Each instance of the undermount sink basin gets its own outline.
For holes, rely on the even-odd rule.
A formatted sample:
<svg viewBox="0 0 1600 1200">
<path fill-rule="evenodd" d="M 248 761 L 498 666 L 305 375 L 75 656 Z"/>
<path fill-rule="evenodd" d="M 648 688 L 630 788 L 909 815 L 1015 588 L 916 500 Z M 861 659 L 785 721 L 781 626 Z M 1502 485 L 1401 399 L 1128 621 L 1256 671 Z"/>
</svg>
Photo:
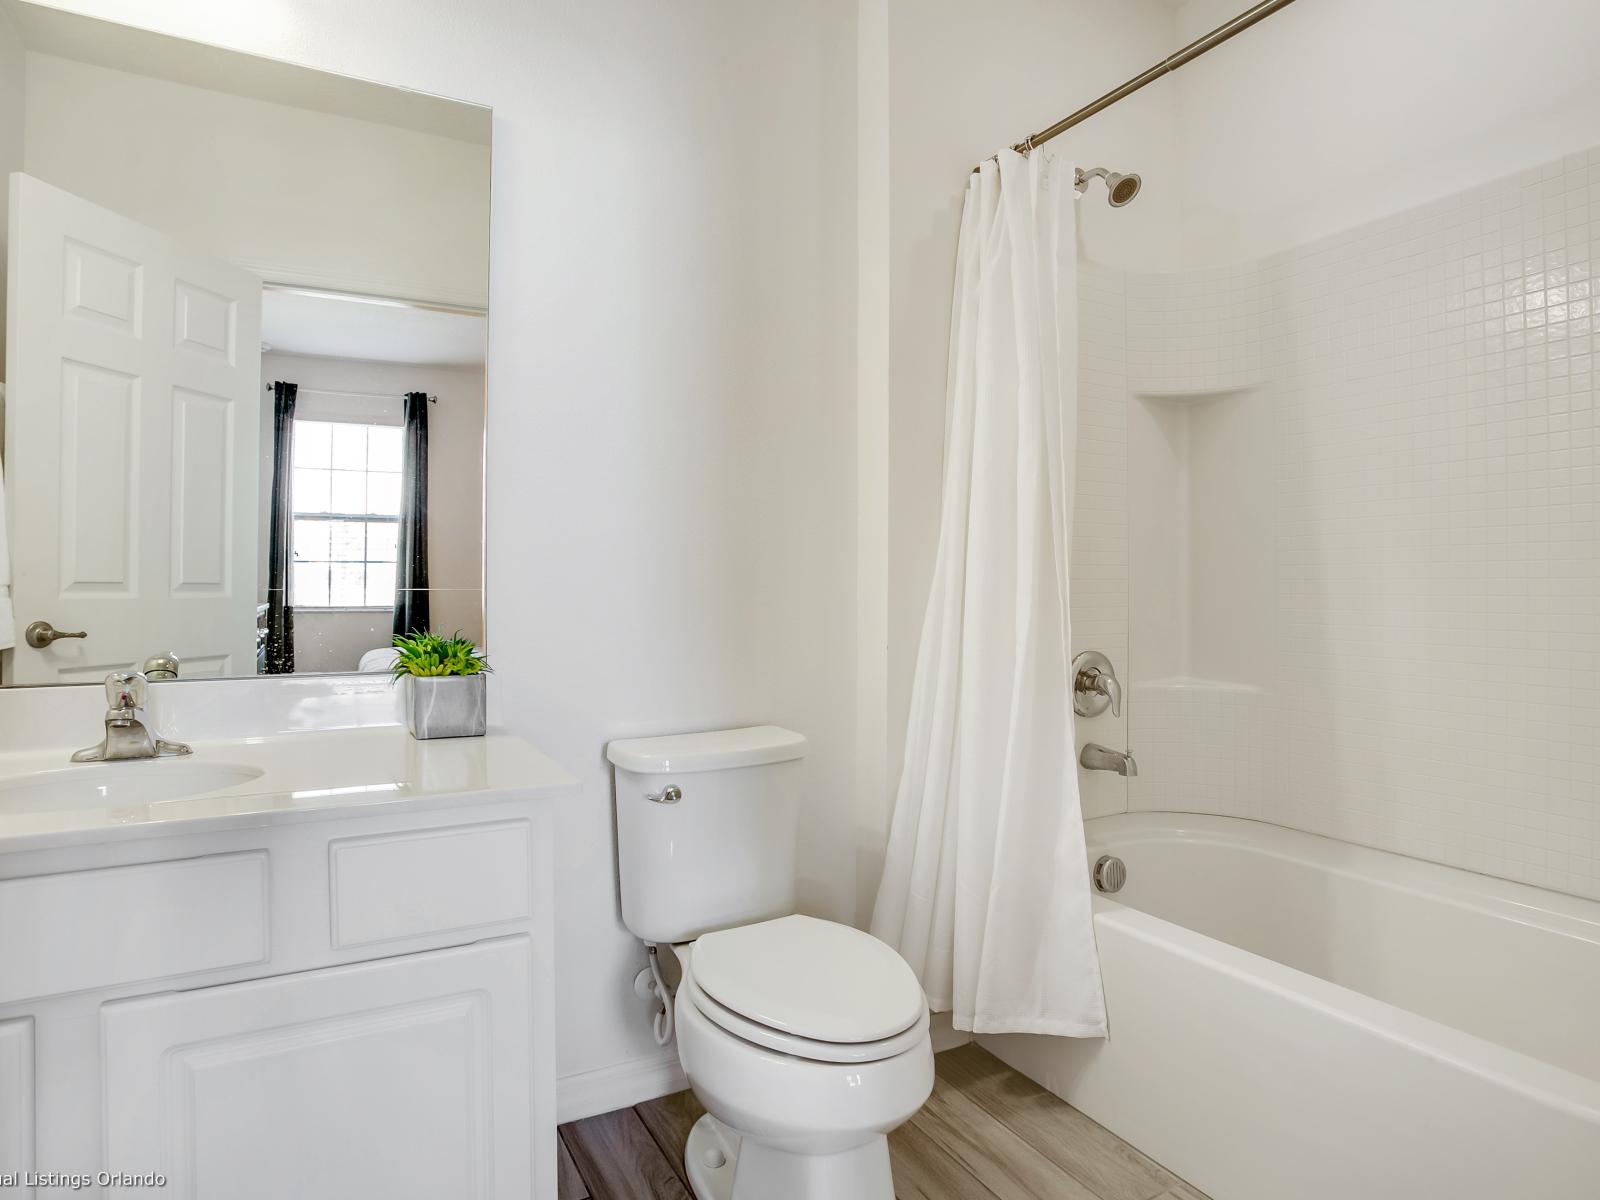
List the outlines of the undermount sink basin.
<svg viewBox="0 0 1600 1200">
<path fill-rule="evenodd" d="M 122 762 L 83 764 L 0 781 L 0 811 L 13 813 L 66 809 L 112 807 L 198 797 L 254 780 L 265 774 L 261 768 L 244 764 L 200 762 L 168 758 Z"/>
</svg>

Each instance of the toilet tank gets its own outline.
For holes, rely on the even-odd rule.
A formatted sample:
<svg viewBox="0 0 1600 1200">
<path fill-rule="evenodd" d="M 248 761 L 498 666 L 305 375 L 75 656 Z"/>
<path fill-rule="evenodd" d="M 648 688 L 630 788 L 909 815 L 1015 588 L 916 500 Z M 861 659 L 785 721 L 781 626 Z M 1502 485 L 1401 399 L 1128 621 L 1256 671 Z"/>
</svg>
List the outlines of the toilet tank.
<svg viewBox="0 0 1600 1200">
<path fill-rule="evenodd" d="M 703 933 L 794 913 L 796 884 L 796 844 L 801 790 L 800 767 L 808 744 L 803 736 L 777 726 L 612 741 L 606 751 L 614 767 L 622 916 L 631 933 L 647 942 L 667 944 L 689 941 Z"/>
</svg>

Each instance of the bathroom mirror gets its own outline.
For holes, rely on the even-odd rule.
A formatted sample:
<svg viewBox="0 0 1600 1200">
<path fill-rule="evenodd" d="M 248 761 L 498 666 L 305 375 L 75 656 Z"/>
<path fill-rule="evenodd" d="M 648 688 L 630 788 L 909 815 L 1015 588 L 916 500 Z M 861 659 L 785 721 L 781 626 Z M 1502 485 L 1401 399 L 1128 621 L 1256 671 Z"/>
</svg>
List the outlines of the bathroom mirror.
<svg viewBox="0 0 1600 1200">
<path fill-rule="evenodd" d="M 174 39 L 14 0 L 0 0 L 0 174 L 5 180 L 4 426 L 0 455 L 6 512 L 0 568 L 0 681 L 14 685 L 87 683 L 128 668 L 179 679 L 387 670 L 394 633 L 428 628 L 485 642 L 483 614 L 483 453 L 491 120 L 487 109 Z"/>
</svg>

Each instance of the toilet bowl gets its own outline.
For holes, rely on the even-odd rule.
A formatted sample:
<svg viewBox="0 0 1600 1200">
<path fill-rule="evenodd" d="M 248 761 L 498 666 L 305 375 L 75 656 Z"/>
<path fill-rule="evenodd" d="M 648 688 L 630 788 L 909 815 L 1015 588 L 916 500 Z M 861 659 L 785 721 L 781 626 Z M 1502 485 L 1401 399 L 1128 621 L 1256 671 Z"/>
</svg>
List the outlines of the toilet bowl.
<svg viewBox="0 0 1600 1200">
<path fill-rule="evenodd" d="M 695 943 L 675 947 L 684 969 L 676 1000 L 679 1060 L 706 1112 L 691 1135 L 684 1165 L 700 1200 L 893 1200 L 886 1134 L 915 1114 L 932 1090 L 933 1064 L 926 1003 L 909 967 L 888 946 L 853 928 L 798 915 L 706 935 Z"/>
</svg>

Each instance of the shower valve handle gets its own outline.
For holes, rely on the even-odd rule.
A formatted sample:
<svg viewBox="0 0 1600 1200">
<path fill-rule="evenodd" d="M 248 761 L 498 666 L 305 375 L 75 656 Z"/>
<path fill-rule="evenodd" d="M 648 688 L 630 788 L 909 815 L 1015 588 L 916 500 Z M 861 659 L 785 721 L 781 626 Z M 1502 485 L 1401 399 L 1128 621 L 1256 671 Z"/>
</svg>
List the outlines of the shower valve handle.
<svg viewBox="0 0 1600 1200">
<path fill-rule="evenodd" d="M 1121 717 L 1123 690 L 1109 659 L 1098 651 L 1084 651 L 1073 660 L 1073 708 L 1078 716 L 1091 717 L 1101 715 L 1109 707 L 1114 717 Z"/>
<path fill-rule="evenodd" d="M 1120 683 L 1114 676 L 1102 673 L 1096 673 L 1093 683 L 1094 688 L 1109 699 L 1112 713 L 1114 717 L 1120 717 L 1122 704 L 1122 691 Z"/>
</svg>

